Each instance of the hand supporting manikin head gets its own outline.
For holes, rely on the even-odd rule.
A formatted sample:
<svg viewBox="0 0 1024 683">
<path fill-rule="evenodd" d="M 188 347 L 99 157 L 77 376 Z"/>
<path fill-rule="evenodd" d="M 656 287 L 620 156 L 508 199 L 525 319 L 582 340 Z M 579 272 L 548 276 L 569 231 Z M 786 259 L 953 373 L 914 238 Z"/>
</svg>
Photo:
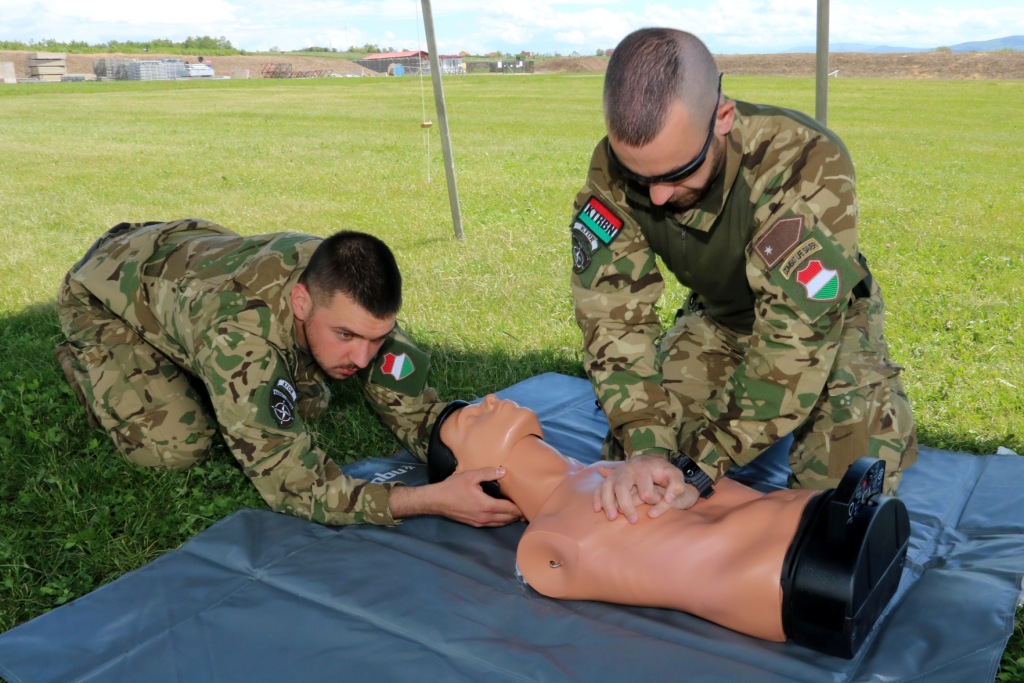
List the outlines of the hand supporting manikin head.
<svg viewBox="0 0 1024 683">
<path fill-rule="evenodd" d="M 458 471 L 483 467 L 503 467 L 506 473 L 500 482 L 501 494 L 515 502 L 530 523 L 517 548 L 517 564 L 526 582 L 540 593 L 550 597 L 668 608 L 689 612 L 737 631 L 768 640 L 783 641 L 787 636 L 786 621 L 801 626 L 803 615 L 792 616 L 785 608 L 784 585 L 794 570 L 793 555 L 802 548 L 809 517 L 820 517 L 818 510 L 825 501 L 817 491 L 785 490 L 764 494 L 727 478 L 717 482 L 715 495 L 686 510 L 673 509 L 655 518 L 640 513 L 637 525 L 620 518 L 612 521 L 592 509 L 593 492 L 604 478 L 597 465 L 586 466 L 545 444 L 539 422 L 534 412 L 490 394 L 480 404 L 463 406 L 438 423 L 433 441 L 443 444 L 448 469 Z M 622 463 L 602 462 L 600 468 L 615 468 Z"/>
<path fill-rule="evenodd" d="M 477 405 L 465 405 L 442 422 L 439 434 L 440 441 L 450 451 L 451 457 L 446 466 L 450 473 L 485 467 L 504 467 L 506 472 L 500 483 L 500 493 L 517 504 L 527 520 L 532 520 L 548 497 L 570 475 L 585 467 L 576 460 L 564 456 L 544 442 L 540 423 L 534 411 L 518 406 L 514 401 L 501 399 L 490 393 Z"/>
</svg>

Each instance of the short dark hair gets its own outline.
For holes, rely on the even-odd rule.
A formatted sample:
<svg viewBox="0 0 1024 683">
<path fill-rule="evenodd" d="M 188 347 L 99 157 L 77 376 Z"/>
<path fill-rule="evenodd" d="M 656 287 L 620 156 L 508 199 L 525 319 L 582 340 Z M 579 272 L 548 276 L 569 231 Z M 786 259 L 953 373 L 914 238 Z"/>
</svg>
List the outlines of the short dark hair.
<svg viewBox="0 0 1024 683">
<path fill-rule="evenodd" d="M 624 144 L 637 148 L 650 143 L 661 130 L 669 107 L 673 100 L 681 101 L 690 111 L 703 112 L 711 110 L 717 89 L 717 67 L 710 52 L 701 40 L 692 34 L 672 28 L 645 28 L 630 33 L 616 47 L 609 61 L 604 84 L 604 104 L 606 124 L 609 133 Z M 702 113 L 699 121 L 703 127 L 706 114 Z"/>
<path fill-rule="evenodd" d="M 314 251 L 306 268 L 299 278 L 299 282 L 307 287 L 315 306 L 328 305 L 337 293 L 345 294 L 372 315 L 380 319 L 397 314 L 402 302 L 402 280 L 399 268 L 392 252 L 383 241 L 371 235 L 354 231 L 341 231 L 324 239 Z"/>
</svg>

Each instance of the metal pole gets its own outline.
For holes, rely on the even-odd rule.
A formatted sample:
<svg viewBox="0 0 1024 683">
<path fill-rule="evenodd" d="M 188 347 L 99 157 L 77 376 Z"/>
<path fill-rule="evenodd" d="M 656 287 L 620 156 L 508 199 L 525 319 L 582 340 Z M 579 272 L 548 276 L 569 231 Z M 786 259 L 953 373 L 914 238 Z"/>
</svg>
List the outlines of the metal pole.
<svg viewBox="0 0 1024 683">
<path fill-rule="evenodd" d="M 425 32 L 428 46 L 432 81 L 436 108 L 439 119 L 439 128 L 445 164 L 446 177 L 455 237 L 460 240 L 465 239 L 462 227 L 460 206 L 455 174 L 441 74 L 441 70 L 436 45 L 430 0 L 421 0 Z"/>
<path fill-rule="evenodd" d="M 827 125 L 828 95 L 828 69 L 829 47 L 829 0 L 817 0 L 817 36 L 816 59 L 816 96 L 815 119 L 823 125 Z"/>
</svg>

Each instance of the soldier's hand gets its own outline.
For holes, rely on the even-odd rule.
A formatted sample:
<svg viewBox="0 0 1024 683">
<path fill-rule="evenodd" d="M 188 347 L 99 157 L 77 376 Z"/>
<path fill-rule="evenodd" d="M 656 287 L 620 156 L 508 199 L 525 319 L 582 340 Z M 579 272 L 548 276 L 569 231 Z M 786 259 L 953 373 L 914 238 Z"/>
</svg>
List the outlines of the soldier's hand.
<svg viewBox="0 0 1024 683">
<path fill-rule="evenodd" d="M 484 492 L 481 486 L 481 482 L 501 480 L 505 473 L 504 468 L 482 468 L 455 473 L 447 479 L 431 486 L 443 487 L 440 514 L 459 522 L 476 527 L 497 527 L 521 520 L 523 516 L 519 508 L 509 500 L 494 498 Z"/>
<path fill-rule="evenodd" d="M 593 505 L 594 512 L 603 511 L 609 520 L 615 520 L 620 512 L 632 525 L 638 522 L 637 506 L 645 503 L 652 506 L 647 513 L 649 517 L 657 517 L 672 508 L 685 509 L 690 507 L 700 498 L 697 489 L 685 482 L 682 472 L 664 457 L 656 455 L 640 455 L 627 461 L 599 465 L 598 469 L 604 479 L 594 492 Z"/>
</svg>

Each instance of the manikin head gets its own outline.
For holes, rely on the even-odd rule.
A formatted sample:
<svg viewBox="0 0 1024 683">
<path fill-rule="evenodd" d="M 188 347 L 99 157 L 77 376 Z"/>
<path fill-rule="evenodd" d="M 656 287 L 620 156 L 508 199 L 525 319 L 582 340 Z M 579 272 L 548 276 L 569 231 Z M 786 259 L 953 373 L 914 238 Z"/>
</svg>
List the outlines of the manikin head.
<svg viewBox="0 0 1024 683">
<path fill-rule="evenodd" d="M 506 465 L 515 444 L 523 438 L 531 436 L 543 438 L 540 422 L 533 411 L 521 407 L 513 401 L 499 398 L 493 394 L 488 394 L 479 404 L 465 405 L 448 415 L 441 425 L 439 438 L 451 453 L 450 472 L 459 472 L 484 467 L 499 467 Z"/>
<path fill-rule="evenodd" d="M 513 401 L 489 395 L 476 405 L 454 402 L 438 418 L 433 430 L 428 451 L 428 474 L 431 482 L 439 482 L 454 473 L 481 468 L 504 468 L 506 474 L 498 481 L 487 481 L 482 484 L 483 490 L 492 496 L 508 498 L 517 504 L 528 520 L 565 477 L 581 468 L 581 463 L 563 455 L 544 442 L 540 422 L 533 411 L 519 406 Z"/>
</svg>

